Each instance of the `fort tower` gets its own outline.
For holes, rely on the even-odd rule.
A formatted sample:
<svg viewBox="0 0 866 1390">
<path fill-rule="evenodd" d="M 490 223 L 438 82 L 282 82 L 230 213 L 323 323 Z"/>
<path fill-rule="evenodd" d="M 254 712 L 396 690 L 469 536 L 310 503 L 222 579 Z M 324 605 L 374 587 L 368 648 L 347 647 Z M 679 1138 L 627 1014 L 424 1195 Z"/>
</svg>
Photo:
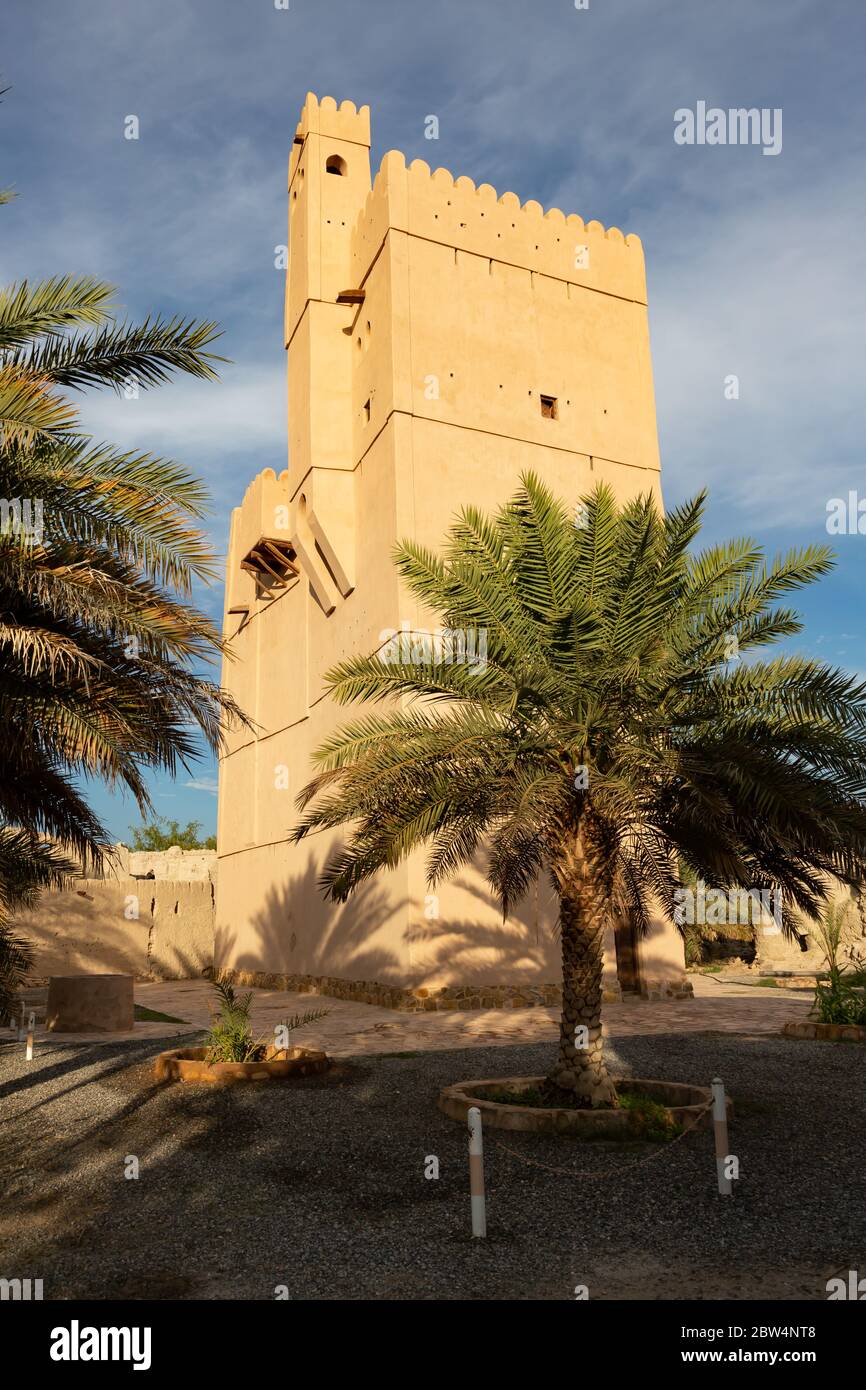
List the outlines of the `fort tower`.
<svg viewBox="0 0 866 1390">
<path fill-rule="evenodd" d="M 216 962 L 260 981 L 268 976 L 329 978 L 332 991 L 396 1004 L 409 988 L 444 1007 L 466 986 L 494 1000 L 496 985 L 525 991 L 560 979 L 554 905 L 540 886 L 505 923 L 476 870 L 440 887 L 437 904 L 427 898 L 422 855 L 375 879 L 343 907 L 324 902 L 315 880 L 329 847 L 323 835 L 291 847 L 286 838 L 296 816 L 294 797 L 311 775 L 310 753 L 332 729 L 360 711 L 336 707 L 323 697 L 324 673 L 345 655 L 379 647 L 385 630 L 436 626 L 402 589 L 390 558 L 394 543 L 405 536 L 436 548 L 462 503 L 494 509 L 514 492 L 521 471 L 532 469 L 570 503 L 604 479 L 623 500 L 648 490 L 660 497 L 660 470 L 650 354 L 644 261 L 639 238 L 514 196 L 389 152 L 371 186 L 369 109 L 308 95 L 294 139 L 289 166 L 289 257 L 286 281 L 285 339 L 288 361 L 288 468 L 257 475 L 231 520 L 224 626 L 237 658 L 225 664 L 223 680 L 259 728 L 233 734 L 220 766 Z M 636 942 L 627 930 L 607 942 L 605 985 L 652 994 L 686 992 L 681 941 L 671 924 L 659 920 L 650 938 Z"/>
</svg>

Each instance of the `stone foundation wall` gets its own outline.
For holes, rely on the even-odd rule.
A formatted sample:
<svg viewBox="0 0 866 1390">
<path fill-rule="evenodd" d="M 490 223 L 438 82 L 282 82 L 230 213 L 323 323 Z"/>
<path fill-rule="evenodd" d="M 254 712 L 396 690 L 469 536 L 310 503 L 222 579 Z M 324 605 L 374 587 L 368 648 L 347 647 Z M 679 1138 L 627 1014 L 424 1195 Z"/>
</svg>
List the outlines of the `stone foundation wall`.
<svg viewBox="0 0 866 1390">
<path fill-rule="evenodd" d="M 650 986 L 642 988 L 640 992 L 640 997 L 647 1000 L 657 1001 L 664 1000 L 681 1000 L 692 999 L 694 995 L 693 986 L 685 975 L 680 979 L 675 979 L 664 982 L 655 982 Z"/>
<path fill-rule="evenodd" d="M 474 984 L 454 985 L 437 988 L 392 986 L 381 982 L 356 981 L 332 977 L 235 970 L 227 972 L 238 986 L 323 995 L 407 1012 L 424 1012 L 499 1008 L 558 1007 L 562 1000 L 561 986 L 551 983 L 529 986 Z M 655 1000 L 692 998 L 692 984 L 684 977 L 644 990 L 642 997 Z M 618 1001 L 623 997 L 618 985 L 607 980 L 603 994 L 604 1003 Z"/>
</svg>

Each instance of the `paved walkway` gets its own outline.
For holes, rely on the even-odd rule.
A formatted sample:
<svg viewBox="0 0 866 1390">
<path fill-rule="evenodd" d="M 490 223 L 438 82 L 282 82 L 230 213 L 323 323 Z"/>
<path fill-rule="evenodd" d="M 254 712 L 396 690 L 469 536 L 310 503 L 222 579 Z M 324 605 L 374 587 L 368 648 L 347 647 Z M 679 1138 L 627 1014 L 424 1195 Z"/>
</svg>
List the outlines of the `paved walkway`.
<svg viewBox="0 0 866 1390">
<path fill-rule="evenodd" d="M 323 996 L 271 990 L 255 990 L 252 1017 L 256 1033 L 270 1036 L 275 1025 L 293 1014 L 320 1008 L 329 1010 L 328 1017 L 298 1033 L 297 1042 L 326 1049 L 332 1056 L 452 1049 L 543 1041 L 558 1037 L 559 1011 L 555 1008 L 406 1013 Z M 801 992 L 722 982 L 707 976 L 692 975 L 696 998 L 686 1001 L 647 1001 L 635 999 L 604 1005 L 604 1030 L 610 1037 L 698 1032 L 754 1035 L 779 1033 L 785 1021 L 806 1019 L 812 1001 Z M 40 1026 L 35 1038 L 58 1043 L 104 1043 L 174 1036 L 197 1032 L 209 1025 L 212 991 L 206 980 L 135 984 L 135 1000 L 140 1005 L 185 1021 L 181 1024 L 158 1022 L 138 1023 L 130 1034 L 48 1034 Z"/>
</svg>

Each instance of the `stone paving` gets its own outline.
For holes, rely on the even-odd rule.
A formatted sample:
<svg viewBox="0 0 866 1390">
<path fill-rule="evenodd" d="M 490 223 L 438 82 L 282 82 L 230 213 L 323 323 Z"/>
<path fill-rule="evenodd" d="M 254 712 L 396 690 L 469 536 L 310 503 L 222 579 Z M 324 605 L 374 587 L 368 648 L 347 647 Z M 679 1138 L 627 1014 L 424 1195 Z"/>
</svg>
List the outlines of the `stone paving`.
<svg viewBox="0 0 866 1390">
<path fill-rule="evenodd" d="M 325 996 L 261 989 L 253 990 L 253 1027 L 258 1034 L 270 1036 L 275 1025 L 293 1014 L 320 1008 L 329 1010 L 328 1017 L 298 1033 L 298 1043 L 323 1049 L 333 1056 L 457 1049 L 474 1046 L 485 1047 L 552 1040 L 558 1036 L 559 1010 L 545 1007 L 426 1013 L 406 1013 Z M 812 1000 L 799 992 L 722 981 L 706 976 L 691 975 L 696 998 L 682 1001 L 647 1001 L 635 998 L 604 1005 L 604 1032 L 609 1037 L 708 1032 L 753 1035 L 779 1034 L 785 1022 L 806 1020 Z M 184 1020 L 183 1024 L 160 1022 L 138 1022 L 132 1032 L 107 1035 L 94 1033 L 46 1033 L 43 1025 L 36 1028 L 36 1038 L 55 1043 L 106 1043 L 193 1034 L 209 1026 L 212 990 L 204 979 L 135 984 L 136 1004 Z"/>
</svg>

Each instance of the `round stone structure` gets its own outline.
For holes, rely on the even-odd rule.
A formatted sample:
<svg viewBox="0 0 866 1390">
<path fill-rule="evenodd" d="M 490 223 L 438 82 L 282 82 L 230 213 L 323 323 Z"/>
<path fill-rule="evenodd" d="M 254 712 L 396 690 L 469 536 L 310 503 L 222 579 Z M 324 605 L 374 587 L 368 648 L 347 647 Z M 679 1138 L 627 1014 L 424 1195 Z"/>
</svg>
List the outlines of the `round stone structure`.
<svg viewBox="0 0 866 1390">
<path fill-rule="evenodd" d="M 327 1070 L 331 1065 L 331 1060 L 325 1052 L 296 1047 L 280 1050 L 269 1048 L 264 1059 L 250 1062 L 207 1063 L 207 1047 L 171 1049 L 160 1053 L 155 1062 L 154 1075 L 158 1082 L 192 1082 L 221 1085 L 243 1082 L 285 1080 L 318 1074 Z"/>
<path fill-rule="evenodd" d="M 516 1092 L 536 1089 L 545 1082 L 544 1076 L 513 1077 L 468 1081 L 444 1088 L 439 1095 L 438 1106 L 449 1118 L 465 1122 L 470 1107 L 477 1107 L 481 1112 L 483 1125 L 490 1128 L 543 1133 L 568 1133 L 586 1137 L 624 1137 L 633 1126 L 632 1112 L 628 1109 L 578 1109 L 562 1107 L 539 1107 L 497 1102 L 486 1098 L 490 1091 L 506 1089 Z M 712 1126 L 711 1088 L 696 1085 L 625 1077 L 618 1080 L 626 1088 L 639 1090 L 652 1100 L 665 1107 L 668 1116 L 686 1128 L 707 1128 Z M 732 1113 L 732 1101 L 727 1097 L 728 1116 Z"/>
<path fill-rule="evenodd" d="M 134 1023 L 133 977 L 119 974 L 90 974 L 69 976 L 51 977 L 49 982 L 46 1017 L 46 1029 L 53 1032 L 117 1032 L 132 1031 Z"/>
<path fill-rule="evenodd" d="M 792 1021 L 785 1024 L 782 1029 L 782 1035 L 789 1038 L 829 1041 L 846 1041 L 866 1044 L 866 1026 L 852 1024 L 824 1023 L 813 1021 Z"/>
</svg>

